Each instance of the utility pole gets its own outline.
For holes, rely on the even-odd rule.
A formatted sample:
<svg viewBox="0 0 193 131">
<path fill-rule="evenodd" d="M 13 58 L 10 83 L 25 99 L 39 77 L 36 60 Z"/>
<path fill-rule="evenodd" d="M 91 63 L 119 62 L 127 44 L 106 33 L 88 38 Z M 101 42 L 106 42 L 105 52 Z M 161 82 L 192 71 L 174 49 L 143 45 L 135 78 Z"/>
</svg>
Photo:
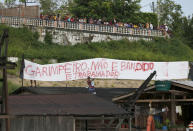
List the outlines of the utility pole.
<svg viewBox="0 0 193 131">
<path fill-rule="evenodd" d="M 27 4 L 26 0 L 24 2 L 25 4 L 25 8 L 27 5 Z"/>
<path fill-rule="evenodd" d="M 154 14 L 155 12 L 155 4 L 156 3 L 152 2 L 152 10 Z"/>
<path fill-rule="evenodd" d="M 3 77 L 4 78 L 0 79 L 0 83 L 1 81 L 3 86 L 2 88 L 2 92 L 1 109 L 0 115 L 5 115 L 8 117 L 4 117 L 5 121 L 5 127 L 6 131 L 10 131 L 10 125 L 9 110 L 8 95 L 9 95 L 8 93 L 7 76 L 7 69 L 14 69 L 16 66 L 16 64 L 11 62 L 8 62 L 7 60 L 8 40 L 8 36 L 9 38 L 8 29 L 5 29 L 2 36 L 1 35 L 0 44 L 0 70 L 1 68 L 3 73 Z M 2 123 L 1 124 L 2 126 Z"/>
<path fill-rule="evenodd" d="M 161 6 L 160 7 L 161 0 L 157 0 L 157 9 L 158 21 L 158 28 L 160 25 L 160 21 L 161 9 L 160 10 Z"/>
</svg>

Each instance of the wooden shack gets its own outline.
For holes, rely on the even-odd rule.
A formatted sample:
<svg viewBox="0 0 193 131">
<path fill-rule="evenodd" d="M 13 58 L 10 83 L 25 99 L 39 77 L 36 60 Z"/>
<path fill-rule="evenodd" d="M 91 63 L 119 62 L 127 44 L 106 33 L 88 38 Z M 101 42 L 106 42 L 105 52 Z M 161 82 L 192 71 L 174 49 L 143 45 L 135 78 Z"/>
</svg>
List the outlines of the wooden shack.
<svg viewBox="0 0 193 131">
<path fill-rule="evenodd" d="M 76 94 L 60 95 L 53 95 L 15 95 L 9 96 L 8 100 L 9 112 L 10 127 L 10 131 L 88 131 L 93 130 L 98 131 L 119 130 L 122 121 L 128 118 L 126 111 L 111 102 L 109 102 L 94 95 L 90 94 Z M 1 120 L 1 125 L 2 131 L 6 130 L 5 129 L 3 120 Z"/>
<path fill-rule="evenodd" d="M 171 83 L 171 88 L 167 90 L 158 90 L 156 89 L 156 85 L 152 85 L 146 88 L 140 96 L 136 101 L 134 112 L 133 126 L 137 128 L 144 128 L 146 127 L 146 123 L 147 117 L 149 113 L 150 105 L 151 103 L 151 106 L 154 110 L 154 119 L 156 120 L 157 124 L 156 126 L 160 126 L 168 124 L 171 128 L 174 127 L 187 127 L 187 126 L 193 119 L 193 81 L 170 81 Z M 134 90 L 133 92 L 113 98 L 113 102 L 123 106 L 126 109 L 130 108 L 129 107 L 129 103 L 133 100 L 133 96 L 137 94 Z"/>
</svg>

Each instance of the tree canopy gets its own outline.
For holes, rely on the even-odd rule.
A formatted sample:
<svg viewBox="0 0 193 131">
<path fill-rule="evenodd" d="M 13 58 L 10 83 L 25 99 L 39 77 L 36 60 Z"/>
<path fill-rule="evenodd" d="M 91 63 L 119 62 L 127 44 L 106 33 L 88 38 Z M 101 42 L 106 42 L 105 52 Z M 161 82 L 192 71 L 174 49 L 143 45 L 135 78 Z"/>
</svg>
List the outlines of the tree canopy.
<svg viewBox="0 0 193 131">
<path fill-rule="evenodd" d="M 159 14 L 160 20 L 160 24 L 165 24 L 169 25 L 173 23 L 175 21 L 176 17 L 181 17 L 183 12 L 182 13 L 181 5 L 180 5 L 176 3 L 172 0 L 158 0 L 157 7 L 157 13 Z"/>
<path fill-rule="evenodd" d="M 5 2 L 4 2 L 7 7 L 11 7 L 11 6 L 15 5 L 15 1 L 17 0 L 5 0 Z"/>
<path fill-rule="evenodd" d="M 48 15 L 52 14 L 56 14 L 60 13 L 62 16 L 62 12 L 63 14 L 65 9 L 66 12 L 66 4 L 67 6 L 66 0 L 39 0 L 41 7 L 42 13 L 45 14 L 50 14 Z"/>
<path fill-rule="evenodd" d="M 169 26 L 170 30 L 174 33 L 176 34 L 174 35 L 179 35 L 179 33 L 183 33 L 181 31 L 182 17 L 183 11 L 182 13 L 181 5 L 180 5 L 176 3 L 172 0 L 158 0 L 157 5 L 157 9 L 156 13 L 158 14 L 159 24 L 159 25 L 163 25 L 165 24 Z"/>
<path fill-rule="evenodd" d="M 140 2 L 140 0 L 134 0 L 136 1 L 128 0 L 89 0 L 74 0 L 74 2 L 69 5 L 69 9 L 72 14 L 73 15 L 79 17 L 84 17 L 97 19 L 101 18 L 105 20 L 112 20 L 115 18 L 116 20 L 124 22 L 124 21 L 128 21 L 131 17 L 133 15 L 138 12 L 139 12 L 140 8 L 139 4 Z"/>
<path fill-rule="evenodd" d="M 46 14 L 53 14 L 56 9 L 56 5 L 57 6 L 55 1 L 53 0 L 40 0 L 41 8 L 41 9 L 43 12 L 41 13 Z"/>
</svg>

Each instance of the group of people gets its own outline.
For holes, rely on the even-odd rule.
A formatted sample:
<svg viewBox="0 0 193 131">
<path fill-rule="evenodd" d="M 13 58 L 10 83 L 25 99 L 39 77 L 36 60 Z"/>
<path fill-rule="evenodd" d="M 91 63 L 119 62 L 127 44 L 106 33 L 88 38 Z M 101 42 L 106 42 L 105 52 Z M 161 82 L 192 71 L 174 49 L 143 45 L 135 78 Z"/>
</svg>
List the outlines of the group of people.
<svg viewBox="0 0 193 131">
<path fill-rule="evenodd" d="M 63 17 L 62 18 L 60 14 L 54 15 L 45 15 L 41 14 L 40 17 L 40 19 L 46 20 L 61 21 L 71 22 L 82 23 L 89 24 L 106 25 L 120 27 L 134 28 L 147 29 L 154 30 L 152 29 L 163 30 L 168 30 L 168 27 L 166 25 L 162 25 L 158 27 L 156 27 L 151 23 L 137 23 L 133 24 L 135 23 L 123 22 L 119 22 L 114 18 L 113 20 L 109 21 L 107 21 L 103 19 L 98 19 L 98 20 L 91 18 L 87 19 L 86 17 L 84 18 L 72 17 L 68 15 L 67 15 Z"/>
</svg>

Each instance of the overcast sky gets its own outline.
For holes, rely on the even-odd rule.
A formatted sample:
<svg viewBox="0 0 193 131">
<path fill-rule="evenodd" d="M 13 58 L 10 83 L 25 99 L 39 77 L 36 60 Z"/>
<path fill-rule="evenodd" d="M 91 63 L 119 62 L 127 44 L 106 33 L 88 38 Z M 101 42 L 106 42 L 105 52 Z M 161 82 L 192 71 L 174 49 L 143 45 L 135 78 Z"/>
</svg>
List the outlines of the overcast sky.
<svg viewBox="0 0 193 131">
<path fill-rule="evenodd" d="M 190 16 L 188 15 L 192 16 L 193 12 L 193 0 L 174 0 L 176 3 L 181 5 L 182 7 L 182 11 L 183 11 L 185 16 Z M 151 9 L 150 4 L 153 2 L 155 2 L 156 4 L 157 0 L 141 0 L 141 4 L 142 8 L 141 10 L 147 12 L 151 12 Z"/>
</svg>

